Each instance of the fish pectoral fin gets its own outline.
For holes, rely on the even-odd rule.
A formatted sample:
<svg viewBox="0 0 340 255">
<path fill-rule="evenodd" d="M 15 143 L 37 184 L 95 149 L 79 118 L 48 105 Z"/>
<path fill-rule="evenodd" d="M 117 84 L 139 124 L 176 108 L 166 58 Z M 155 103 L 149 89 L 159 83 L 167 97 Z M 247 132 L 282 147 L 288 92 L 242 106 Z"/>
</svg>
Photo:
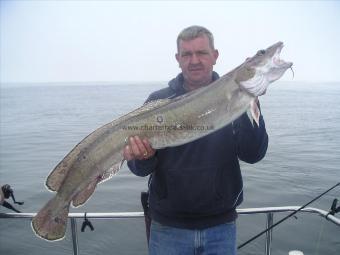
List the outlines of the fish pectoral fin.
<svg viewBox="0 0 340 255">
<path fill-rule="evenodd" d="M 72 201 L 72 205 L 75 207 L 77 207 L 85 203 L 90 197 L 93 193 L 100 179 L 99 177 L 98 179 L 94 179 L 90 182 L 86 188 L 82 190 L 73 197 Z"/>
<path fill-rule="evenodd" d="M 260 111 L 258 106 L 257 103 L 257 98 L 256 98 L 250 102 L 250 107 L 248 111 L 247 110 L 247 114 L 253 126 L 253 122 L 254 120 L 258 127 L 259 125 Z"/>
<path fill-rule="evenodd" d="M 108 180 L 120 170 L 124 162 L 124 160 L 122 160 L 122 161 L 116 164 L 115 164 L 103 173 L 98 183 L 102 183 Z"/>
</svg>

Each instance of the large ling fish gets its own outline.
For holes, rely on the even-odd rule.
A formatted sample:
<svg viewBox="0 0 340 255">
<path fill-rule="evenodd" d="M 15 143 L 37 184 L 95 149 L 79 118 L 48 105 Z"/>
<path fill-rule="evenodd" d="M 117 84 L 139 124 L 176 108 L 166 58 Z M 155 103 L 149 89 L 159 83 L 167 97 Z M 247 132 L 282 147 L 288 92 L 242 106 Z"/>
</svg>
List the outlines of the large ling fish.
<svg viewBox="0 0 340 255">
<path fill-rule="evenodd" d="M 293 63 L 281 60 L 279 56 L 283 45 L 281 41 L 264 50 L 260 50 L 255 55 L 233 70 L 208 86 L 198 89 L 179 97 L 172 99 L 164 99 L 151 102 L 99 128 L 82 140 L 55 168 L 47 178 L 46 185 L 50 190 L 57 192 L 55 196 L 39 211 L 32 221 L 32 228 L 38 236 L 48 240 L 57 240 L 64 237 L 67 223 L 67 218 L 70 204 L 76 207 L 85 203 L 93 193 L 97 184 L 107 179 L 117 172 L 124 161 L 122 152 L 128 137 L 137 135 L 143 138 L 148 138 L 152 145 L 156 149 L 184 144 L 200 138 L 225 126 L 237 118 L 246 111 L 251 112 L 248 116 L 258 123 L 259 113 L 256 102 L 257 97 L 264 94 L 269 84 L 279 79 Z"/>
</svg>

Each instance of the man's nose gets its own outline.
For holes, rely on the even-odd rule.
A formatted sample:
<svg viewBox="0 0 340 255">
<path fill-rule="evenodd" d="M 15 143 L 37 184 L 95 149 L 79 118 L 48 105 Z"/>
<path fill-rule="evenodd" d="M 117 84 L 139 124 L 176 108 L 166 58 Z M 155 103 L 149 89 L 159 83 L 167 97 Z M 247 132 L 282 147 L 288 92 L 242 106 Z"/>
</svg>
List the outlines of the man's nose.
<svg viewBox="0 0 340 255">
<path fill-rule="evenodd" d="M 192 54 L 190 61 L 191 64 L 196 64 L 200 63 L 201 60 L 200 59 L 198 55 L 194 53 L 195 54 Z"/>
</svg>

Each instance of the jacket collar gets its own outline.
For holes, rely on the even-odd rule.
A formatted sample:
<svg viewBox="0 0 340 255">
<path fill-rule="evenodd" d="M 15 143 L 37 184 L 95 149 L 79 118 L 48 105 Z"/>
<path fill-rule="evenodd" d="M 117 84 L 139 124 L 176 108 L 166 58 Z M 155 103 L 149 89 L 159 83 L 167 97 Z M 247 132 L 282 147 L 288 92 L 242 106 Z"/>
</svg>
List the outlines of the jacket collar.
<svg viewBox="0 0 340 255">
<path fill-rule="evenodd" d="M 179 73 L 174 79 L 170 80 L 168 84 L 171 89 L 176 93 L 176 96 L 183 94 L 187 92 L 184 88 L 183 84 L 184 82 L 184 78 L 182 73 Z M 219 75 L 214 70 L 212 76 L 213 81 L 219 79 Z"/>
</svg>

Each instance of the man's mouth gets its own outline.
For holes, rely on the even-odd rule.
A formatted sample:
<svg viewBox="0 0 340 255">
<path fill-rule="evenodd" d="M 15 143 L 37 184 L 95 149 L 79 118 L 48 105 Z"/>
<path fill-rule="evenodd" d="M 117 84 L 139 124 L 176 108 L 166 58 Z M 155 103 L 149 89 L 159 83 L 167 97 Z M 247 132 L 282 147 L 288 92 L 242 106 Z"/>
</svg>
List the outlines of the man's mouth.
<svg viewBox="0 0 340 255">
<path fill-rule="evenodd" d="M 201 68 L 189 68 L 188 70 L 191 72 L 197 72 L 202 71 L 205 69 Z"/>
<path fill-rule="evenodd" d="M 189 66 L 188 69 L 190 72 L 194 72 L 203 71 L 204 69 L 204 67 L 200 65 L 196 65 L 194 66 Z"/>
</svg>

